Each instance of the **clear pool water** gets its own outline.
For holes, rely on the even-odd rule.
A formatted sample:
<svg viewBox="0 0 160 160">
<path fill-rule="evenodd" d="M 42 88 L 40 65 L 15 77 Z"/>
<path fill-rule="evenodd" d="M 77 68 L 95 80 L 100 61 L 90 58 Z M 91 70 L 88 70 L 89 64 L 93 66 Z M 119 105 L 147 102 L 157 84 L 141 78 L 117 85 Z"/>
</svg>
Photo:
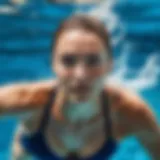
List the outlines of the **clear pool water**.
<svg viewBox="0 0 160 160">
<path fill-rule="evenodd" d="M 101 5 L 88 11 L 87 8 L 82 9 L 88 14 L 93 14 L 103 19 L 108 27 L 112 36 L 115 65 L 114 71 L 110 78 L 113 81 L 127 85 L 131 90 L 135 90 L 149 103 L 151 108 L 155 111 L 155 115 L 158 122 L 160 119 L 160 84 L 160 32 L 160 14 L 159 10 L 160 4 L 160 0 L 143 0 L 141 1 L 137 0 L 133 1 L 129 0 L 108 0 Z M 50 6 L 42 1 L 44 0 L 34 1 L 25 6 L 14 8 L 8 5 L 6 0 L 1 0 L 0 5 L 0 81 L 1 85 L 11 83 L 9 82 L 29 81 L 50 78 L 48 77 L 55 76 L 51 73 L 49 56 L 51 49 L 50 44 L 53 33 L 60 22 L 72 13 L 73 13 L 74 9 L 72 5 L 65 6 L 54 5 Z M 17 117 L 8 116 L 8 117 L 0 119 L 0 160 L 8 160 L 10 155 L 10 147 L 16 125 L 19 120 Z M 119 160 L 146 160 L 150 159 L 147 153 L 134 137 L 129 137 L 122 142 L 119 149 L 112 159 Z"/>
</svg>

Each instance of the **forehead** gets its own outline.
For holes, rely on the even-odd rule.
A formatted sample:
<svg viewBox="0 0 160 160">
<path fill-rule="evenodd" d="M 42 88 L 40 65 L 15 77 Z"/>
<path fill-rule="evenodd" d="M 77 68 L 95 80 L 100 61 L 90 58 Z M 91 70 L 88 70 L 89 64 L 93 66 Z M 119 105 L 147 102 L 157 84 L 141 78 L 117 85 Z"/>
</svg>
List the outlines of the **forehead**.
<svg viewBox="0 0 160 160">
<path fill-rule="evenodd" d="M 88 32 L 84 30 L 76 29 L 75 30 L 71 30 L 63 32 L 58 39 L 56 46 L 56 52 L 60 53 L 63 52 L 83 52 L 98 52 L 105 49 L 104 48 L 104 47 L 102 39 L 99 36 L 92 32 Z"/>
</svg>

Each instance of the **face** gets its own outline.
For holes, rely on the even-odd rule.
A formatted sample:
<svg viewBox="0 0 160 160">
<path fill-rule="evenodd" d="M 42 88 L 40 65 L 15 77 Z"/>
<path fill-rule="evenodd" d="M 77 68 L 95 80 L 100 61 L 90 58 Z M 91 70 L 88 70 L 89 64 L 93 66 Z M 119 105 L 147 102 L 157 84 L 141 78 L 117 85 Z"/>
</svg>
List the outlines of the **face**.
<svg viewBox="0 0 160 160">
<path fill-rule="evenodd" d="M 61 34 L 57 42 L 54 53 L 54 59 L 53 68 L 61 84 L 67 88 L 67 94 L 71 100 L 78 102 L 84 102 L 92 98 L 102 89 L 103 83 L 104 78 L 108 72 L 110 67 L 110 60 L 108 54 L 102 41 L 100 37 L 93 33 L 82 30 L 75 29 L 75 30 L 66 31 Z"/>
</svg>

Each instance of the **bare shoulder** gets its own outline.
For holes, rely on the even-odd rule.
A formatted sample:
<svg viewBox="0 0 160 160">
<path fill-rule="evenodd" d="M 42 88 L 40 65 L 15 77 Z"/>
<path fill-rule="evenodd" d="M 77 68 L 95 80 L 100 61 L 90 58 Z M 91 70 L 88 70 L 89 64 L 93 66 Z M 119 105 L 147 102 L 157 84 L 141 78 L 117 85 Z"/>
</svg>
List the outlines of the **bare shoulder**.
<svg viewBox="0 0 160 160">
<path fill-rule="evenodd" d="M 129 89 L 121 87 L 122 86 L 106 86 L 106 91 L 109 95 L 110 100 L 115 110 L 120 111 L 132 112 L 133 114 L 133 111 L 138 112 L 139 112 L 144 109 L 144 111 L 147 107 L 148 109 L 147 104 L 138 93 L 131 91 Z"/>
<path fill-rule="evenodd" d="M 23 90 L 24 92 L 24 96 L 25 94 L 25 89 L 27 94 L 27 90 L 29 95 L 30 93 L 30 98 L 31 96 L 34 101 L 31 102 L 34 102 L 36 104 L 38 103 L 43 104 L 47 101 L 50 94 L 56 87 L 57 85 L 57 81 L 55 80 L 46 80 L 44 81 L 35 82 L 24 84 L 20 84 L 19 86 L 19 90 L 20 88 L 22 93 L 21 94 L 23 97 Z"/>
<path fill-rule="evenodd" d="M 15 84 L 11 84 L 0 87 L 0 104 L 1 110 L 7 111 L 10 110 L 14 110 L 14 111 L 18 110 L 39 108 L 40 106 L 44 106 L 48 100 L 49 96 L 51 92 L 57 85 L 57 81 L 55 80 L 44 80 L 46 81 L 30 82 L 26 82 Z"/>
<path fill-rule="evenodd" d="M 138 94 L 121 87 L 114 87 L 110 86 L 112 87 L 106 87 L 106 90 L 109 95 L 111 103 L 111 107 L 115 114 L 116 120 L 114 121 L 117 125 L 117 131 L 122 137 L 129 134 L 135 134 L 135 132 L 138 132 L 142 130 L 143 129 L 145 130 L 146 128 L 154 130 L 153 129 L 154 126 L 156 129 L 156 123 L 153 111 L 151 110 L 149 106 Z"/>
</svg>

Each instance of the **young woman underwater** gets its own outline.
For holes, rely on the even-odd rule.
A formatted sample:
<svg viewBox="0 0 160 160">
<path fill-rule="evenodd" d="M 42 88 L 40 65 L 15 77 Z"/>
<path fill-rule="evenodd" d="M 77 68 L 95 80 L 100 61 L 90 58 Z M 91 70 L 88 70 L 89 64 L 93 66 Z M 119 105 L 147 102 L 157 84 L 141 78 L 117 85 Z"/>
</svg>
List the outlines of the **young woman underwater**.
<svg viewBox="0 0 160 160">
<path fill-rule="evenodd" d="M 112 69 L 112 56 L 111 47 L 109 41 L 109 36 L 105 27 L 100 21 L 92 17 L 84 16 L 72 16 L 62 24 L 56 32 L 52 55 L 52 67 L 58 78 L 49 81 L 21 84 L 16 84 L 5 86 L 0 88 L 0 111 L 1 115 L 9 114 L 20 113 L 25 115 L 16 133 L 13 144 L 13 152 L 12 159 L 17 160 L 22 160 L 33 157 L 40 160 L 82 159 L 87 160 L 105 160 L 110 158 L 115 151 L 120 140 L 127 136 L 134 135 L 149 152 L 153 160 L 160 160 L 160 131 L 153 114 L 146 103 L 139 97 L 122 87 L 111 86 L 104 80 Z"/>
</svg>

